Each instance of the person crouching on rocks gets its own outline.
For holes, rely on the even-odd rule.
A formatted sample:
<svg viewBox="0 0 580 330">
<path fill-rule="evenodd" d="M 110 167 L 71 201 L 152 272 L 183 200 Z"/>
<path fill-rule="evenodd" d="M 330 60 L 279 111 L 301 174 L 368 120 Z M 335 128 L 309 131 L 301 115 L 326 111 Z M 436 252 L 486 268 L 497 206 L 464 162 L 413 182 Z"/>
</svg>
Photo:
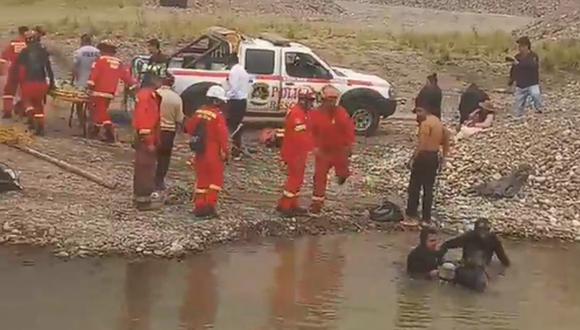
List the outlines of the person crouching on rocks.
<svg viewBox="0 0 580 330">
<path fill-rule="evenodd" d="M 185 130 L 191 136 L 190 147 L 195 154 L 191 162 L 196 175 L 196 182 L 194 198 L 194 215 L 199 218 L 214 218 L 218 216 L 216 209 L 218 201 L 218 196 L 223 187 L 225 163 L 229 157 L 229 143 L 228 128 L 222 110 L 227 101 L 226 92 L 221 86 L 211 86 L 206 93 L 208 104 L 197 110 L 194 114 L 185 124 Z"/>
<path fill-rule="evenodd" d="M 444 163 L 449 151 L 449 133 L 438 118 L 423 108 L 417 107 L 414 111 L 416 114 L 419 125 L 419 129 L 417 145 L 409 164 L 411 171 L 410 179 L 408 189 L 408 200 L 406 212 L 406 218 L 401 224 L 411 226 L 417 226 L 418 208 L 421 190 L 423 190 L 422 211 L 422 221 L 426 223 L 430 223 L 433 200 L 433 193 L 434 185 L 437 173 Z M 440 150 L 443 154 L 440 163 Z"/>
<path fill-rule="evenodd" d="M 160 98 L 156 91 L 161 85 L 161 79 L 156 76 L 151 78 L 151 85 L 138 91 L 136 95 L 136 105 L 133 117 L 133 126 L 136 131 L 134 173 L 134 198 L 136 206 L 139 210 L 149 210 L 161 207 L 158 195 L 155 191 L 155 177 L 157 165 L 157 149 L 159 145 L 159 131 L 160 119 L 159 108 Z"/>
<path fill-rule="evenodd" d="M 493 103 L 489 100 L 481 102 L 476 110 L 471 113 L 468 118 L 463 124 L 459 132 L 456 136 L 456 140 L 459 140 L 463 138 L 468 137 L 480 132 L 491 128 L 493 123 L 496 116 L 496 109 Z"/>
</svg>

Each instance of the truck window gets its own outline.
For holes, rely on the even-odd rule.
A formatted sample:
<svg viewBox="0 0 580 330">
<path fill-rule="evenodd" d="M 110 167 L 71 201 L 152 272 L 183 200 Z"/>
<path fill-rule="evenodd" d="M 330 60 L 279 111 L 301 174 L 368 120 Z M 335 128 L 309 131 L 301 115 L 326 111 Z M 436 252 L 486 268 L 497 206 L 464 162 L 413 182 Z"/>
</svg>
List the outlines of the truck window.
<svg viewBox="0 0 580 330">
<path fill-rule="evenodd" d="M 331 73 L 317 60 L 310 54 L 294 52 L 287 52 L 285 55 L 285 64 L 286 72 L 290 77 L 301 78 L 331 79 L 332 77 Z"/>
<path fill-rule="evenodd" d="M 275 52 L 270 50 L 251 49 L 247 49 L 245 55 L 245 68 L 248 73 L 253 74 L 266 75 L 270 75 L 274 73 L 275 61 Z"/>
<path fill-rule="evenodd" d="M 202 38 L 196 43 L 182 50 L 180 55 L 183 57 L 183 68 L 213 71 L 222 71 L 227 69 L 230 59 L 229 45 L 217 41 L 210 38 Z M 207 54 L 209 50 L 217 46 L 214 50 Z"/>
</svg>

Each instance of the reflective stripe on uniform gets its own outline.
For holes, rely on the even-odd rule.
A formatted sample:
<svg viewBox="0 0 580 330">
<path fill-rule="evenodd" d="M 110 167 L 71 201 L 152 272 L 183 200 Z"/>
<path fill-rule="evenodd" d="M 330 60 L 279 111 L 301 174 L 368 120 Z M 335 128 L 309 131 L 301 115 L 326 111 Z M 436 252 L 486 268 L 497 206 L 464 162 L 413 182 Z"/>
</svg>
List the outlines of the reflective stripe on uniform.
<svg viewBox="0 0 580 330">
<path fill-rule="evenodd" d="M 305 131 L 306 129 L 306 125 L 304 124 L 299 124 L 298 126 L 297 124 L 294 130 L 297 132 Z"/>
<path fill-rule="evenodd" d="M 216 113 L 212 112 L 213 111 L 202 110 L 198 110 L 196 113 L 203 116 L 207 116 L 213 119 L 216 119 L 217 117 Z"/>
<path fill-rule="evenodd" d="M 297 197 L 295 196 L 297 195 L 293 193 L 285 190 L 283 192 L 284 197 L 291 198 Z"/>
<path fill-rule="evenodd" d="M 104 121 L 103 120 L 102 125 L 108 125 L 112 124 L 112 121 L 108 120 Z"/>
<path fill-rule="evenodd" d="M 0 63 L 8 63 L 8 61 L 4 59 L 1 59 L 0 57 Z"/>
<path fill-rule="evenodd" d="M 314 201 L 324 201 L 325 199 L 325 197 L 313 196 L 312 199 Z"/>
<path fill-rule="evenodd" d="M 14 99 L 14 96 L 10 95 L 4 95 L 3 94 L 2 99 Z"/>
<path fill-rule="evenodd" d="M 222 188 L 216 185 L 212 184 L 209 187 L 209 189 L 219 191 L 223 190 L 222 189 Z"/>
<path fill-rule="evenodd" d="M 108 98 L 114 98 L 114 94 L 101 92 L 92 92 L 92 94 L 90 95 L 94 96 Z"/>
<path fill-rule="evenodd" d="M 37 118 L 44 118 L 44 114 L 34 114 L 34 117 Z"/>
<path fill-rule="evenodd" d="M 203 194 L 207 193 L 207 189 L 195 189 L 195 193 L 198 194 Z"/>
<path fill-rule="evenodd" d="M 34 110 L 34 108 L 32 107 L 27 107 L 25 110 L 25 112 L 29 112 Z"/>
<path fill-rule="evenodd" d="M 140 134 L 151 134 L 152 130 L 150 129 L 141 129 L 137 132 Z"/>
<path fill-rule="evenodd" d="M 89 85 L 95 85 L 94 81 L 90 80 L 88 80 L 87 83 Z"/>
</svg>

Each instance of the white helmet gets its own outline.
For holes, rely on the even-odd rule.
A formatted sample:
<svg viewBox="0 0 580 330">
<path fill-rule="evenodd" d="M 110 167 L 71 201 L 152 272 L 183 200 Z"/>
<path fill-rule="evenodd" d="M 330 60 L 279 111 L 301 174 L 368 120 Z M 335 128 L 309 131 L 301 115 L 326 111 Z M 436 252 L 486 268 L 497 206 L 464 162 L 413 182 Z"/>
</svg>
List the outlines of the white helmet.
<svg viewBox="0 0 580 330">
<path fill-rule="evenodd" d="M 226 96 L 226 93 L 224 88 L 220 86 L 216 85 L 214 85 L 209 88 L 206 94 L 206 97 L 211 98 L 215 98 L 221 100 L 225 102 L 228 100 Z"/>
</svg>

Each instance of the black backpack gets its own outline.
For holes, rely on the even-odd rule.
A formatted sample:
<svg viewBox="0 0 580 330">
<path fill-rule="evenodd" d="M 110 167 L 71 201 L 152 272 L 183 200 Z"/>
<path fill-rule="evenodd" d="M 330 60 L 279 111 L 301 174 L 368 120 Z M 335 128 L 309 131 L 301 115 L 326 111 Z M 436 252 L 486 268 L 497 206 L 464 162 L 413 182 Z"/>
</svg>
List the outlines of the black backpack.
<svg viewBox="0 0 580 330">
<path fill-rule="evenodd" d="M 372 220 L 378 222 L 399 222 L 403 220 L 403 214 L 401 210 L 395 203 L 386 200 L 374 208 L 369 209 L 369 215 Z"/>
<path fill-rule="evenodd" d="M 207 127 L 206 129 L 207 119 L 202 119 L 196 127 L 194 131 L 190 140 L 189 144 L 191 151 L 199 155 L 204 154 L 206 148 L 207 138 Z"/>
</svg>

